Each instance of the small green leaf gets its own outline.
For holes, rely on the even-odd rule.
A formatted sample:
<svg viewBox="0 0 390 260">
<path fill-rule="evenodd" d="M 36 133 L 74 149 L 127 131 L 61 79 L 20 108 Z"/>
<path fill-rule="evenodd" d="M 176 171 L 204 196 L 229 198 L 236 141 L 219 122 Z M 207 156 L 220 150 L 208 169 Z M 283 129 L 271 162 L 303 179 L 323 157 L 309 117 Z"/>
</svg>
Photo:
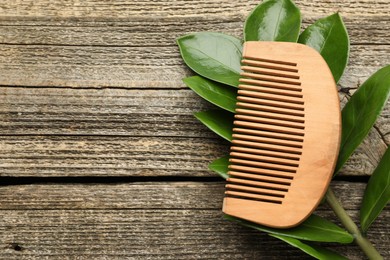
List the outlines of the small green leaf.
<svg viewBox="0 0 390 260">
<path fill-rule="evenodd" d="M 196 118 L 209 128 L 211 130 L 222 137 L 230 142 L 232 139 L 232 133 L 234 117 L 234 114 L 223 110 L 208 110 L 210 111 L 199 112 L 194 114 Z"/>
<path fill-rule="evenodd" d="M 390 147 L 388 147 L 378 166 L 377 167 L 370 178 L 365 191 L 360 212 L 360 219 L 362 231 L 366 232 L 371 224 L 372 224 L 380 213 L 390 200 Z"/>
<path fill-rule="evenodd" d="M 349 259 L 333 251 L 319 246 L 301 242 L 300 240 L 293 238 L 280 235 L 270 234 L 270 236 L 277 238 L 301 250 L 307 254 L 317 259 L 324 260 L 330 260 L 328 259 L 337 260 L 347 260 Z"/>
<path fill-rule="evenodd" d="M 336 13 L 325 18 L 319 20 L 305 29 L 300 36 L 298 42 L 305 44 L 315 49 L 320 53 L 327 63 L 331 71 L 336 82 L 338 82 L 341 77 L 348 62 L 349 50 L 349 39 L 347 31 L 341 17 L 338 13 Z"/>
<path fill-rule="evenodd" d="M 190 88 L 200 96 L 211 103 L 231 112 L 235 112 L 237 94 L 237 90 L 222 84 L 218 83 L 212 81 L 199 76 L 194 76 L 183 79 L 183 82 Z"/>
<path fill-rule="evenodd" d="M 301 18 L 299 10 L 291 0 L 266 0 L 255 8 L 247 18 L 244 27 L 244 37 L 245 41 L 273 41 L 296 42 L 298 38 L 301 24 Z"/>
<path fill-rule="evenodd" d="M 202 76 L 218 82 L 233 86 L 238 86 L 241 69 L 240 70 L 242 55 L 242 42 L 237 38 L 220 33 L 202 32 L 186 35 L 177 39 L 181 55 L 186 64 L 194 71 Z"/>
<path fill-rule="evenodd" d="M 229 156 L 225 156 L 220 158 L 219 158 L 210 163 L 208 167 L 209 167 L 209 169 L 215 172 L 221 176 L 222 178 L 226 179 L 230 176 L 228 174 Z"/>
<path fill-rule="evenodd" d="M 350 99 L 343 109 L 342 112 L 342 134 L 338 161 L 334 172 L 337 173 L 366 136 L 374 124 L 379 114 L 380 114 L 388 99 L 390 94 L 390 64 L 375 73 L 366 81 L 359 88 Z"/>
<path fill-rule="evenodd" d="M 303 240 L 323 242 L 349 243 L 353 242 L 353 236 L 346 231 L 335 224 L 327 220 L 316 215 L 312 214 L 309 218 L 304 221 L 303 223 L 296 227 L 288 229 L 278 229 L 266 227 L 258 224 L 239 219 L 231 216 L 225 215 L 225 219 L 226 218 L 230 220 L 237 221 L 241 224 L 261 231 L 266 232 L 277 235 L 281 235 Z"/>
</svg>

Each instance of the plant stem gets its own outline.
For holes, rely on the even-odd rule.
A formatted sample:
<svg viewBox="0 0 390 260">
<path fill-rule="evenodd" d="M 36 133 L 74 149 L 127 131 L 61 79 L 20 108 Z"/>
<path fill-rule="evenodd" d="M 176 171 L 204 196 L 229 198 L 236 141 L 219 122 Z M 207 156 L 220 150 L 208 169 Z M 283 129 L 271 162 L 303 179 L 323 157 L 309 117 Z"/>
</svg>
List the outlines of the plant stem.
<svg viewBox="0 0 390 260">
<path fill-rule="evenodd" d="M 369 259 L 378 260 L 383 258 L 369 240 L 365 237 L 362 234 L 357 226 L 350 217 L 342 206 L 341 204 L 330 187 L 329 187 L 325 197 L 328 203 L 348 232 L 352 234 L 355 238 L 355 242 L 362 250 Z"/>
</svg>

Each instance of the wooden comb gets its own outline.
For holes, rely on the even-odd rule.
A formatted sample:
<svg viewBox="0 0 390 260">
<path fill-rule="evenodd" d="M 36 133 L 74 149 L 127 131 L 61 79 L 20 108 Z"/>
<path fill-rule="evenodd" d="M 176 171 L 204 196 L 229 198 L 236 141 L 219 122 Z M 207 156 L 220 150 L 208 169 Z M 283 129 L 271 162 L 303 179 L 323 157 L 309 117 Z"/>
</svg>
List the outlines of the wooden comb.
<svg viewBox="0 0 390 260">
<path fill-rule="evenodd" d="M 338 95 L 336 85 L 330 70 L 324 60 L 318 52 L 308 46 L 296 43 L 276 42 L 245 42 L 243 52 L 242 71 L 238 93 L 230 158 L 229 172 L 222 212 L 236 217 L 267 226 L 279 228 L 290 228 L 303 222 L 315 209 L 324 195 L 331 179 L 337 158 L 339 148 L 341 131 L 341 119 Z"/>
</svg>

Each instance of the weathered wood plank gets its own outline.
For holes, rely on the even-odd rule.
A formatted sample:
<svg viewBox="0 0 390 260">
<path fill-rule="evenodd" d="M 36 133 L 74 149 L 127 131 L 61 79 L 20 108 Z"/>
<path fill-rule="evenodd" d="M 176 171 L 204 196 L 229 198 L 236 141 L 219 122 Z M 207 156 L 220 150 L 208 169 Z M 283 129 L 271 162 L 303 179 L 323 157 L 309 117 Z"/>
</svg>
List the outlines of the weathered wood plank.
<svg viewBox="0 0 390 260">
<path fill-rule="evenodd" d="M 127 137 L 101 137 L 78 136 L 60 137 L 56 136 L 30 137 L 9 137 L 0 137 L 0 146 L 2 150 L 0 157 L 0 166 L 1 176 L 111 176 L 214 176 L 207 168 L 208 163 L 214 159 L 228 153 L 228 146 L 223 144 L 221 140 L 212 139 L 186 138 Z"/>
<path fill-rule="evenodd" d="M 135 88 L 183 88 L 182 78 L 194 74 L 183 64 L 177 46 L 145 47 L 124 47 L 52 46 L 18 45 L 0 45 L 0 85 L 19 86 L 53 86 L 84 87 L 112 87 Z M 342 87 L 357 87 L 370 75 L 381 67 L 386 65 L 390 59 L 390 45 L 356 45 L 351 47 L 350 62 L 346 73 L 340 82 Z"/>
<path fill-rule="evenodd" d="M 0 256 L 6 259 L 40 259 L 44 258 L 57 259 L 71 258 L 84 259 L 103 259 L 107 258 L 120 259 L 126 258 L 135 259 L 268 259 L 309 259 L 301 253 L 265 235 L 240 227 L 222 220 L 220 212 L 213 210 L 202 210 L 198 211 L 184 210 L 119 210 L 44 210 L 20 210 L 0 211 L 1 220 L 0 227 Z M 357 257 L 356 252 L 349 253 Z"/>
<path fill-rule="evenodd" d="M 221 203 L 223 196 L 223 183 L 192 183 L 180 182 L 176 183 L 144 184 L 139 183 L 108 185 L 29 185 L 0 187 L 0 214 L 2 218 L 0 225 L 0 255 L 9 259 L 27 259 L 47 257 L 58 259 L 65 256 L 83 259 L 105 257 L 126 257 L 162 259 L 196 258 L 219 259 L 223 258 L 236 259 L 304 259 L 303 254 L 259 232 L 222 220 Z M 356 219 L 356 212 L 363 189 L 363 184 L 339 183 L 334 185 L 335 191 L 346 204 L 350 214 Z M 387 210 L 378 219 L 369 234 L 385 257 L 390 255 L 386 249 L 389 239 L 385 235 L 389 229 L 388 223 L 389 211 Z M 352 259 L 363 259 L 359 249 L 352 245 L 344 246 L 330 245 L 330 247 L 343 253 Z M 328 217 L 332 215 L 326 207 L 321 206 L 318 214 Z"/>
<path fill-rule="evenodd" d="M 78 136 L 8 136 L 0 138 L 0 146 L 2 150 L 0 161 L 1 176 L 216 176 L 207 169 L 207 165 L 213 160 L 228 153 L 229 143 L 220 139 L 203 139 L 188 137 L 152 137 Z M 364 145 L 359 148 L 341 172 L 345 176 L 358 176 L 371 174 L 384 152 L 386 147 L 377 132 L 373 131 L 370 138 L 366 140 Z"/>
<path fill-rule="evenodd" d="M 221 17 L 199 17 L 195 19 L 191 15 L 183 17 L 167 18 L 138 18 L 118 19 L 112 18 L 100 19 L 69 19 L 59 18 L 55 19 L 46 17 L 9 19 L 3 16 L 0 20 L 0 43 L 12 44 L 35 45 L 101 46 L 143 47 L 170 46 L 175 45 L 176 38 L 187 33 L 202 31 L 216 31 L 242 38 L 242 32 L 244 19 L 236 13 Z M 343 17 L 350 36 L 351 44 L 355 45 L 372 44 L 380 44 L 387 45 L 390 27 L 390 16 L 375 16 Z M 314 13 L 308 17 L 304 17 L 303 24 L 304 28 L 323 16 Z"/>
<path fill-rule="evenodd" d="M 221 178 L 221 182 L 161 182 L 157 183 L 151 182 L 118 183 L 104 184 L 95 183 L 87 184 L 57 184 L 53 183 L 49 184 L 35 184 L 0 186 L 0 210 L 28 210 L 39 209 L 43 210 L 84 209 L 146 209 L 150 208 L 155 209 L 176 209 L 207 210 L 212 209 L 217 210 L 221 209 L 224 192 L 224 187 L 225 183 Z M 339 198 L 346 210 L 359 210 L 366 183 L 338 181 L 332 181 L 331 185 L 338 198 Z M 326 206 L 322 205 L 318 208 L 319 212 L 331 210 Z M 390 204 L 386 209 L 390 209 Z"/>
<path fill-rule="evenodd" d="M 93 19 L 73 20 L 54 20 L 46 18 L 40 18 L 37 20 L 27 20 L 23 19 L 13 20 L 0 20 L 0 42 L 9 44 L 50 45 L 91 46 L 120 46 L 124 47 L 134 46 L 142 46 L 146 48 L 160 46 L 172 46 L 176 44 L 176 38 L 187 32 L 202 31 L 218 31 L 233 35 L 240 35 L 242 30 L 242 20 L 233 17 L 217 19 L 213 18 L 203 18 L 195 19 L 189 17 L 187 18 L 163 18 L 159 19 L 149 18 L 130 18 L 125 20 L 121 19 L 113 19 L 109 18 L 101 21 Z"/>
<path fill-rule="evenodd" d="M 30 88 L 10 88 L 2 87 L 0 91 L 0 123 L 0 133 L 8 135 L 116 135 L 144 136 L 215 137 L 204 129 L 195 119 L 192 114 L 197 111 L 211 109 L 211 105 L 204 101 L 189 89 L 183 90 L 124 90 L 120 89 L 86 90 Z"/>
<path fill-rule="evenodd" d="M 5 136 L 0 138 L 1 155 L 0 160 L 1 176 L 60 176 L 121 175 L 136 176 L 167 175 L 213 176 L 207 169 L 207 164 L 214 159 L 228 152 L 228 143 L 219 138 L 195 119 L 191 113 L 212 107 L 190 90 L 137 90 L 107 89 L 97 90 L 77 89 L 8 88 L 4 87 L 0 89 L 0 133 Z M 378 132 L 374 130 L 357 151 L 343 170 L 343 175 L 366 175 L 372 172 L 387 147 Z"/>
<path fill-rule="evenodd" d="M 7 17 L 18 16 L 37 17 L 41 16 L 52 17 L 86 17 L 90 18 L 105 17 L 125 18 L 130 16 L 139 17 L 168 17 L 172 16 L 177 17 L 190 15 L 195 17 L 216 16 L 218 17 L 234 13 L 245 15 L 257 5 L 259 1 L 253 0 L 242 2 L 226 0 L 216 2 L 207 0 L 193 1 L 167 1 L 159 0 L 157 1 L 147 0 L 140 2 L 136 2 L 129 0 L 122 0 L 118 2 L 109 2 L 102 0 L 86 0 L 81 4 L 79 0 L 61 1 L 42 0 L 38 1 L 28 0 L 6 0 L 0 6 L 0 15 Z M 295 0 L 296 4 L 301 8 L 303 12 L 314 12 L 321 13 L 338 12 L 353 16 L 375 16 L 379 13 L 388 14 L 390 10 L 387 0 L 379 0 L 339 1 L 327 0 L 323 1 Z"/>
</svg>

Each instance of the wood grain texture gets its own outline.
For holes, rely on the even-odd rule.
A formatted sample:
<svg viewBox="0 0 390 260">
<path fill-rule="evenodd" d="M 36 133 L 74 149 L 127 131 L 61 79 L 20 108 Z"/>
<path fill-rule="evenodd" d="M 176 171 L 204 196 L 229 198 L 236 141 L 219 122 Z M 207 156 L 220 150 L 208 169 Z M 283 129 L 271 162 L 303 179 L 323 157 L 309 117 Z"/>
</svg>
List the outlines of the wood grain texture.
<svg viewBox="0 0 390 260">
<path fill-rule="evenodd" d="M 0 256 L 10 259 L 39 259 L 43 258 L 58 259 L 68 258 L 89 259 L 117 258 L 156 259 L 200 259 L 219 259 L 223 258 L 236 259 L 307 259 L 302 253 L 257 231 L 242 227 L 222 219 L 221 206 L 224 188 L 222 183 L 198 183 L 179 182 L 173 183 L 146 184 L 142 183 L 103 185 L 93 185 L 71 184 L 6 186 L 0 187 L 0 214 L 2 218 L 0 225 Z M 356 219 L 356 211 L 364 184 L 339 183 L 334 186 L 335 191 L 348 206 L 348 212 Z M 374 225 L 370 233 L 382 254 L 386 257 L 390 253 L 385 249 L 389 239 L 384 235 L 389 228 L 386 221 L 389 215 L 387 210 Z M 365 259 L 354 245 L 345 246 L 327 245 L 332 249 L 340 251 L 352 259 Z M 323 206 L 318 210 L 318 214 L 333 218 L 328 208 Z"/>
<path fill-rule="evenodd" d="M 0 45 L 0 80 L 1 85 L 14 86 L 42 86 L 98 88 L 109 87 L 134 88 L 170 88 L 174 89 L 183 88 L 182 78 L 194 74 L 183 64 L 177 46 L 156 46 L 145 48 L 141 46 L 129 47 L 80 46 L 34 45 L 12 45 Z M 339 85 L 343 87 L 355 88 L 359 85 L 380 67 L 385 66 L 390 58 L 390 45 L 356 45 L 351 47 L 349 66 Z"/>
<path fill-rule="evenodd" d="M 87 90 L 27 88 L 10 88 L 2 87 L 0 91 L 0 97 L 2 101 L 0 105 L 0 133 L 6 135 L 89 135 L 134 136 L 203 137 L 215 137 L 209 132 L 194 119 L 193 112 L 210 109 L 211 105 L 204 101 L 189 89 L 183 90 L 123 90 L 119 89 Z"/>
<path fill-rule="evenodd" d="M 199 31 L 216 31 L 242 38 L 242 34 L 244 18 L 236 13 L 216 18 L 208 16 L 194 18 L 191 14 L 183 17 L 164 17 L 160 18 L 146 17 L 86 19 L 81 18 L 77 19 L 38 17 L 3 17 L 0 21 L 0 42 L 9 44 L 22 45 L 49 45 L 84 46 L 131 47 L 142 46 L 146 47 L 167 46 L 174 46 L 176 38 L 184 34 Z M 349 33 L 352 45 L 379 44 L 387 45 L 388 32 L 390 27 L 389 22 L 390 18 L 382 13 L 382 16 L 365 16 L 364 18 L 352 16 L 342 16 Z M 304 14 L 303 29 L 318 19 L 325 16 L 314 12 L 313 14 Z"/>
<path fill-rule="evenodd" d="M 44 16 L 49 17 L 85 17 L 89 18 L 104 17 L 110 17 L 120 18 L 132 16 L 139 17 L 177 17 L 189 15 L 205 17 L 206 16 L 221 16 L 221 14 L 233 14 L 238 13 L 246 16 L 248 12 L 254 8 L 259 2 L 255 0 L 245 1 L 244 3 L 226 0 L 216 2 L 207 0 L 193 1 L 168 1 L 160 0 L 156 1 L 148 0 L 137 2 L 126 0 L 115 1 L 93 0 L 79 1 L 81 0 L 61 1 L 42 0 L 38 1 L 28 0 L 5 1 L 0 7 L 0 14 L 5 17 L 19 16 L 36 17 Z M 303 12 L 309 12 L 326 13 L 339 11 L 345 15 L 364 16 L 377 16 L 378 14 L 386 14 L 390 12 L 390 8 L 387 0 L 370 0 L 348 1 L 342 2 L 331 0 L 319 1 L 297 0 L 296 3 Z"/>
<path fill-rule="evenodd" d="M 106 175 L 147 176 L 156 175 L 215 176 L 206 169 L 209 162 L 227 153 L 229 144 L 218 137 L 195 119 L 192 114 L 197 111 L 208 109 L 213 107 L 189 90 L 163 90 L 85 89 L 16 88 L 4 87 L 0 89 L 0 127 L 2 152 L 0 156 L 1 176 L 102 176 Z M 386 148 L 381 136 L 374 129 L 343 170 L 343 175 L 367 175 L 373 171 Z"/>
<path fill-rule="evenodd" d="M 179 36 L 187 33 L 199 31 L 218 31 L 241 37 L 243 22 L 246 16 L 259 1 L 250 1 L 242 3 L 227 0 L 216 3 L 212 1 L 170 1 L 145 1 L 141 3 L 130 1 L 111 2 L 99 1 L 55 1 L 7 1 L 0 5 L 0 47 L 0 59 L 4 61 L 0 66 L 1 85 L 38 86 L 104 87 L 147 88 L 179 88 L 183 86 L 181 78 L 192 73 L 184 67 L 179 55 L 175 40 Z M 337 11 L 341 12 L 347 24 L 353 44 L 358 45 L 352 48 L 349 72 L 341 81 L 341 85 L 347 87 L 355 87 L 379 67 L 387 64 L 389 57 L 388 45 L 389 19 L 386 1 L 366 1 L 337 3 L 332 1 L 297 1 L 297 5 L 302 9 L 305 27 L 319 18 Z"/>
<path fill-rule="evenodd" d="M 0 210 L 32 210 L 36 209 L 45 210 L 63 210 L 70 209 L 74 210 L 91 209 L 167 209 L 178 210 L 182 209 L 205 210 L 221 210 L 225 187 L 225 183 L 221 178 L 221 181 L 215 182 L 162 182 L 158 183 L 152 182 L 117 183 L 105 184 L 94 183 L 88 184 L 63 184 L 59 183 L 0 186 Z M 338 181 L 331 183 L 333 189 L 344 205 L 345 209 L 350 210 L 357 210 L 360 206 L 361 200 L 365 187 L 365 183 L 354 183 Z M 323 210 L 328 211 L 328 207 L 320 206 L 319 211 Z"/>
<path fill-rule="evenodd" d="M 2 176 L 30 176 L 34 177 L 63 176 L 216 176 L 206 169 L 208 164 L 214 159 L 228 153 L 228 145 L 223 145 L 220 141 L 195 138 L 177 138 L 135 137 L 96 137 L 80 136 L 60 137 L 54 136 L 28 137 L 2 137 L 0 143 L 2 150 L 0 166 Z"/>
</svg>

